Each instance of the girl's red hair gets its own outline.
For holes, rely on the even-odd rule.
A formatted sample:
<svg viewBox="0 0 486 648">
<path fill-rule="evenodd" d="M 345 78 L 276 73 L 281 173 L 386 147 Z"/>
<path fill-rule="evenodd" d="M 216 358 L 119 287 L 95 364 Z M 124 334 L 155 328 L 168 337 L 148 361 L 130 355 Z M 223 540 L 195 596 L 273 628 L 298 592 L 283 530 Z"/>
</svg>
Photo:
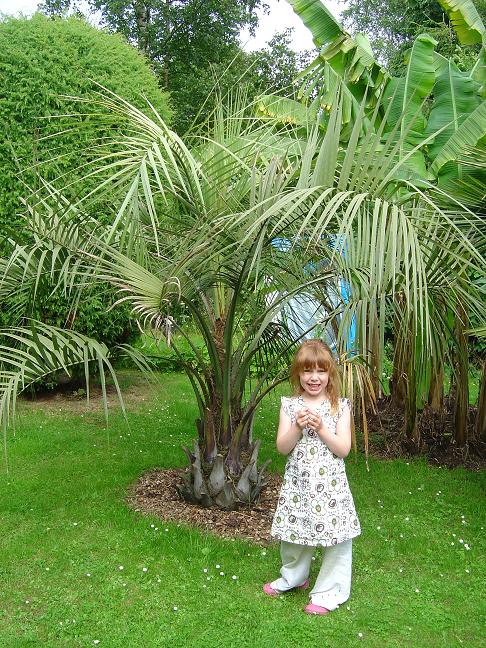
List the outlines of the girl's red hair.
<svg viewBox="0 0 486 648">
<path fill-rule="evenodd" d="M 331 412 L 337 412 L 338 406 L 338 400 L 340 396 L 340 380 L 336 362 L 328 345 L 322 341 L 317 339 L 312 339 L 304 341 L 297 351 L 291 366 L 290 373 L 290 379 L 293 390 L 294 396 L 298 396 L 302 394 L 303 390 L 300 383 L 300 375 L 307 369 L 311 369 L 318 368 L 328 372 L 328 383 L 326 387 L 326 392 L 331 404 Z"/>
</svg>

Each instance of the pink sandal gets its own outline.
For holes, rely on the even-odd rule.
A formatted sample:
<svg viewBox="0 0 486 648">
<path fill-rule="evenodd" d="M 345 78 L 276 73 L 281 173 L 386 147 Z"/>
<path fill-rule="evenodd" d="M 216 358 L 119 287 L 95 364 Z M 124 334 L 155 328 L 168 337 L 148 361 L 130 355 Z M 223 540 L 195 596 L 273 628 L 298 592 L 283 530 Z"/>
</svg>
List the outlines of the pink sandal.
<svg viewBox="0 0 486 648">
<path fill-rule="evenodd" d="M 309 582 L 307 579 L 304 583 L 291 589 L 291 590 L 282 591 L 272 588 L 270 583 L 265 583 L 263 587 L 263 592 L 270 596 L 278 596 L 292 590 L 306 590 L 309 586 Z"/>
<path fill-rule="evenodd" d="M 327 608 L 316 605 L 312 603 L 310 603 L 304 608 L 305 613 L 309 614 L 318 615 L 325 615 L 329 613 L 331 611 L 327 609 Z"/>
</svg>

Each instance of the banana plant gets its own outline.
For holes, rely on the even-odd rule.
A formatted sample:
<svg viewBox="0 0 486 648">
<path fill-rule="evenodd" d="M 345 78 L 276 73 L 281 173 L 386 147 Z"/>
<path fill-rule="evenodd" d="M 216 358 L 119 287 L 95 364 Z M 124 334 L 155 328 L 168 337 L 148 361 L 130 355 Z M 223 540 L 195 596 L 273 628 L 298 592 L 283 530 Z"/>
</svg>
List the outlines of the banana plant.
<svg viewBox="0 0 486 648">
<path fill-rule="evenodd" d="M 401 130 L 410 124 L 408 141 L 401 138 L 402 147 L 398 154 L 407 155 L 406 163 L 400 168 L 400 174 L 434 181 L 451 177 L 451 164 L 454 177 L 462 172 L 455 161 L 465 147 L 478 145 L 486 134 L 485 106 L 481 104 L 486 79 L 485 52 L 483 45 L 476 65 L 468 73 L 461 73 L 454 64 L 434 52 L 435 40 L 426 34 L 418 36 L 409 54 L 406 75 L 400 78 L 390 76 L 376 61 L 365 36 L 358 34 L 354 39 L 344 30 L 320 1 L 287 0 L 312 33 L 315 44 L 320 50 L 316 60 L 299 76 L 305 79 L 300 95 L 305 103 L 313 96 L 313 107 L 317 99 L 323 111 L 329 110 L 336 86 L 343 81 L 342 141 L 347 142 L 361 102 L 366 96 L 366 115 L 371 114 L 382 92 L 393 105 L 387 116 L 387 128 L 390 132 L 401 117 Z M 443 2 L 442 3 L 462 43 L 481 43 L 485 37 L 485 28 L 472 2 Z M 426 119 L 424 104 L 432 99 L 430 118 Z M 264 97 L 261 102 L 267 103 L 270 98 Z M 326 119 L 321 122 L 325 129 Z"/>
<path fill-rule="evenodd" d="M 484 26 L 472 0 L 439 0 L 440 4 L 446 12 L 461 44 L 470 45 L 484 43 Z"/>
<path fill-rule="evenodd" d="M 359 34 L 354 38 L 342 28 L 323 3 L 318 0 L 288 0 L 294 11 L 302 20 L 305 26 L 311 31 L 314 43 L 319 51 L 318 57 L 298 76 L 305 79 L 300 95 L 304 98 L 308 98 L 324 80 L 331 84 L 319 89 L 319 96 L 323 97 L 320 104 L 328 106 L 335 93 L 336 75 L 344 81 L 346 90 L 343 101 L 343 112 L 345 116 L 350 113 L 352 107 L 360 104 L 366 92 L 368 105 L 374 106 L 374 99 L 380 95 L 382 85 L 388 76 L 384 68 L 375 60 L 369 41 L 366 36 Z"/>
<path fill-rule="evenodd" d="M 425 138 L 426 120 L 423 110 L 423 103 L 430 94 L 434 85 L 435 77 L 434 54 L 434 48 L 436 41 L 428 35 L 424 34 L 417 37 L 411 49 L 405 76 L 399 78 L 391 77 L 386 85 L 384 92 L 385 102 L 391 102 L 391 108 L 387 114 L 387 130 L 393 130 L 396 124 L 400 122 L 400 133 L 396 132 L 396 137 L 401 143 L 397 153 L 400 159 L 408 157 L 405 165 L 402 169 L 411 171 L 415 177 L 427 178 L 427 173 L 424 153 L 421 149 L 417 150 Z M 411 156 L 406 155 L 414 150 Z"/>
<path fill-rule="evenodd" d="M 478 92 L 479 87 L 470 74 L 460 71 L 452 61 L 434 52 L 434 62 L 436 69 L 436 78 L 433 90 L 434 100 L 430 110 L 425 134 L 428 135 L 440 131 L 428 146 L 428 157 L 433 162 L 446 143 L 459 128 L 466 118 L 476 110 L 481 102 Z M 445 157 L 443 162 L 437 166 L 437 171 L 447 161 Z M 456 159 L 454 155 L 447 159 Z"/>
</svg>

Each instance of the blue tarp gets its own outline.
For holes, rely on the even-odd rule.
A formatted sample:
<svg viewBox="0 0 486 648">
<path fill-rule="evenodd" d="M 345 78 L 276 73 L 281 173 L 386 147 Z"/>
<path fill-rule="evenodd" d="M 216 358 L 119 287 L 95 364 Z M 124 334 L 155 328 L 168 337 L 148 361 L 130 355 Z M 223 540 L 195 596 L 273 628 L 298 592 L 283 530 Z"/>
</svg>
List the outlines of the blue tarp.
<svg viewBox="0 0 486 648">
<path fill-rule="evenodd" d="M 282 308 L 281 315 L 295 339 L 299 338 L 304 339 L 319 336 L 335 351 L 337 341 L 329 323 L 323 330 L 319 325 L 325 318 L 327 313 L 321 303 L 309 294 L 303 293 L 290 299 Z M 272 246 L 283 252 L 287 252 L 292 248 L 292 243 L 289 239 L 281 237 L 273 239 Z M 351 289 L 347 281 L 342 278 L 339 282 L 340 294 L 344 302 L 348 303 L 351 293 Z M 354 316 L 349 329 L 346 350 L 353 350 L 356 334 L 356 324 Z M 310 263 L 304 268 L 305 272 L 311 274 L 316 271 L 316 264 Z M 329 236 L 329 246 L 335 248 L 338 241 L 337 236 Z M 337 299 L 335 295 L 329 295 L 329 302 L 337 306 Z M 346 245 L 340 245 L 340 253 L 345 254 Z"/>
</svg>

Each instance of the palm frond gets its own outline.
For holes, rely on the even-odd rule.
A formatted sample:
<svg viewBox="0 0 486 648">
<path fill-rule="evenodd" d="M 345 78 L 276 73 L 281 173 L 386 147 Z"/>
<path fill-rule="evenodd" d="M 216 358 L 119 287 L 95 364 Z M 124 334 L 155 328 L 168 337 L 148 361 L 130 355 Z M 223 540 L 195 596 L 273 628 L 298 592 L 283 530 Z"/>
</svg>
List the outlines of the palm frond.
<svg viewBox="0 0 486 648">
<path fill-rule="evenodd" d="M 30 327 L 23 327 L 12 329 L 0 329 L 0 335 L 4 342 L 0 347 L 0 424 L 3 431 L 5 447 L 7 427 L 14 420 L 18 395 L 43 378 L 62 370 L 69 376 L 74 366 L 84 366 L 87 383 L 87 392 L 89 396 L 89 383 L 88 379 L 91 362 L 96 364 L 103 378 L 106 367 L 113 379 L 123 412 L 125 412 L 120 390 L 110 359 L 112 355 L 105 345 L 79 333 L 46 325 L 40 322 L 32 321 Z M 107 418 L 107 408 L 106 387 L 103 379 L 102 386 L 104 411 Z"/>
</svg>

